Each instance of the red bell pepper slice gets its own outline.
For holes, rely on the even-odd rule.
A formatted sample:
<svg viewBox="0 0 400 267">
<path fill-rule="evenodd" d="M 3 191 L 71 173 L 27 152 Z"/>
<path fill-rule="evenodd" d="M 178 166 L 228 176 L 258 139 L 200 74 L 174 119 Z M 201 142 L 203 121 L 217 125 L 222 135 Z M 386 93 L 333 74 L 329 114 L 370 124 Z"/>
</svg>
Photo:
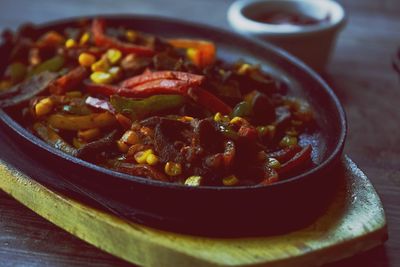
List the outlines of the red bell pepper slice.
<svg viewBox="0 0 400 267">
<path fill-rule="evenodd" d="M 188 54 L 189 57 L 196 66 L 203 68 L 214 63 L 216 56 L 216 48 L 214 43 L 208 41 L 202 40 L 189 39 L 181 38 L 175 39 L 168 39 L 168 43 L 177 48 L 193 49 L 192 52 Z"/>
<path fill-rule="evenodd" d="M 78 66 L 56 80 L 50 85 L 49 89 L 52 94 L 58 94 L 58 95 L 62 94 L 71 89 L 78 86 L 88 75 L 88 73 L 87 69 L 81 66 Z"/>
<path fill-rule="evenodd" d="M 307 146 L 303 148 L 300 152 L 296 153 L 295 156 L 280 166 L 280 168 L 276 170 L 280 176 L 285 175 L 304 166 L 310 162 L 312 149 L 311 145 L 307 145 Z"/>
<path fill-rule="evenodd" d="M 159 94 L 172 94 L 170 93 L 186 94 L 187 90 L 190 86 L 193 86 L 189 83 L 184 81 L 179 80 L 167 79 L 156 79 L 158 80 L 154 80 L 129 88 L 131 90 L 138 94 L 142 94 L 146 96 L 148 95 Z"/>
<path fill-rule="evenodd" d="M 177 80 L 171 80 L 159 79 L 161 80 L 156 80 L 145 83 L 132 88 L 128 88 L 120 86 L 116 86 L 104 84 L 85 83 L 86 88 L 89 92 L 94 93 L 100 94 L 108 96 L 114 95 L 118 95 L 128 97 L 145 97 L 150 96 L 156 94 L 179 94 L 186 95 L 187 90 L 191 85 L 185 82 Z"/>
<path fill-rule="evenodd" d="M 145 71 L 145 73 L 127 79 L 121 83 L 121 86 L 129 88 L 146 83 L 151 81 L 163 79 L 174 80 L 178 80 L 190 83 L 190 85 L 197 86 L 201 84 L 204 80 L 204 76 L 200 75 L 193 74 L 185 72 L 173 71 L 159 71 L 153 72 Z"/>
<path fill-rule="evenodd" d="M 196 102 L 205 107 L 214 113 L 219 112 L 223 114 L 229 114 L 232 110 L 232 108 L 211 93 L 201 88 L 193 87 L 182 81 L 176 80 L 157 80 L 129 89 L 127 88 L 104 84 L 100 84 L 86 83 L 85 85 L 87 92 L 109 96 L 114 95 L 118 95 L 126 97 L 144 97 L 156 94 L 180 94 L 189 96 Z"/>
<path fill-rule="evenodd" d="M 230 114 L 232 110 L 232 108 L 217 97 L 211 93 L 201 88 L 197 87 L 192 87 L 194 88 L 189 88 L 188 93 L 189 96 L 196 102 L 205 107 L 214 113 L 221 112 L 219 113 L 226 114 Z"/>
<path fill-rule="evenodd" d="M 149 47 L 132 44 L 123 42 L 111 37 L 105 35 L 105 29 L 104 31 L 105 24 L 104 20 L 98 19 L 94 19 L 92 23 L 92 32 L 94 39 L 95 45 L 103 47 L 119 49 L 122 53 L 127 54 L 132 53 L 143 56 L 151 56 L 154 54 L 154 50 Z"/>
<path fill-rule="evenodd" d="M 106 96 L 118 95 L 126 97 L 141 97 L 136 92 L 124 87 L 116 86 L 107 84 L 103 84 L 85 83 L 85 87 L 88 92 L 94 94 L 98 94 Z"/>
</svg>

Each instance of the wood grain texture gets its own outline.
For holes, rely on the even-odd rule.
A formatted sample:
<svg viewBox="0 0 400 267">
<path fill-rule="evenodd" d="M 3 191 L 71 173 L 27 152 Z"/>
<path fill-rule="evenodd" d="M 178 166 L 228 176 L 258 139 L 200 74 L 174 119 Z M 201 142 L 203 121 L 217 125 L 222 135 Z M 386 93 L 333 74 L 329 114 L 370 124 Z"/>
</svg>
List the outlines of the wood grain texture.
<svg viewBox="0 0 400 267">
<path fill-rule="evenodd" d="M 361 266 L 365 267 L 400 266 L 400 149 L 398 145 L 400 140 L 398 123 L 400 119 L 400 88 L 399 77 L 391 68 L 391 59 L 400 45 L 400 0 L 377 0 L 339 0 L 345 7 L 349 16 L 349 20 L 347 26 L 340 36 L 335 52 L 324 78 L 331 84 L 344 106 L 348 116 L 349 132 L 345 151 L 370 178 L 382 199 L 388 219 L 389 240 L 385 245 L 352 258 L 328 266 L 332 267 Z M 0 190 L 0 266 L 125 266 L 124 263 L 82 242 L 47 222 L 4 194 Z M 223 0 L 182 1 L 176 0 L 121 0 L 117 1 L 107 0 L 65 1 L 43 0 L 39 1 L 21 0 L 0 0 L 0 28 L 14 27 L 26 21 L 41 22 L 64 17 L 101 13 L 119 13 L 152 14 L 175 17 L 192 21 L 206 23 L 228 29 L 225 12 L 232 0 Z"/>
<path fill-rule="evenodd" d="M 4 162 L 0 160 L 0 188 L 37 213 L 60 227 L 103 250 L 133 263 L 145 266 L 162 266 L 166 267 L 183 266 L 253 266 L 287 267 L 317 266 L 373 248 L 386 240 L 386 224 L 384 212 L 380 200 L 368 179 L 349 158 L 345 157 L 343 161 L 337 168 L 337 178 L 341 183 L 332 203 L 323 216 L 307 228 L 283 235 L 251 238 L 233 238 L 229 239 L 197 237 L 162 231 L 131 223 L 109 214 L 92 208 L 46 188 L 30 177 L 18 171 Z"/>
</svg>

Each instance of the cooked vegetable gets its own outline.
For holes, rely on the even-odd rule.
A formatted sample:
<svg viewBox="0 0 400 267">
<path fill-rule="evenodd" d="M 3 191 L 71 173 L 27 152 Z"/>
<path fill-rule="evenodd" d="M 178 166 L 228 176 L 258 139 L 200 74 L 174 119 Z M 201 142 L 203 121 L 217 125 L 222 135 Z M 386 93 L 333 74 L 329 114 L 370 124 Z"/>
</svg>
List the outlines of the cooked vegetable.
<svg viewBox="0 0 400 267">
<path fill-rule="evenodd" d="M 115 145 L 114 141 L 117 133 L 116 129 L 112 131 L 105 136 L 99 139 L 83 145 L 77 150 L 77 152 L 76 156 L 80 158 L 91 160 L 93 161 L 97 156 L 101 155 L 101 153 L 112 151 L 112 150 Z"/>
<path fill-rule="evenodd" d="M 5 76 L 9 76 L 10 80 L 14 83 L 20 82 L 21 81 L 25 78 L 27 73 L 27 66 L 19 62 L 17 62 L 8 66 L 8 67 L 5 73 Z"/>
<path fill-rule="evenodd" d="M 117 113 L 122 113 L 129 116 L 133 120 L 140 119 L 150 115 L 154 115 L 158 113 L 182 106 L 185 102 L 185 98 L 179 95 L 156 95 L 140 100 L 120 97 L 116 95 L 111 97 L 111 104 Z"/>
<path fill-rule="evenodd" d="M 96 62 L 96 57 L 88 53 L 81 53 L 79 56 L 78 60 L 81 66 L 85 67 L 89 67 Z"/>
<path fill-rule="evenodd" d="M 223 114 L 227 114 L 231 113 L 232 109 L 231 107 L 222 101 L 214 95 L 211 93 L 201 88 L 197 87 L 193 88 L 188 89 L 188 95 L 196 102 L 205 107 L 214 113 L 215 113 L 219 112 Z"/>
<path fill-rule="evenodd" d="M 201 67 L 205 67 L 213 64 L 215 60 L 216 50 L 215 45 L 211 42 L 202 40 L 182 39 L 169 39 L 168 42 L 173 46 L 177 48 L 183 48 L 187 49 L 187 56 L 196 66 Z"/>
<path fill-rule="evenodd" d="M 92 32 L 94 39 L 95 43 L 97 46 L 117 49 L 124 53 L 132 53 L 146 56 L 150 56 L 154 54 L 154 50 L 150 47 L 132 44 L 123 42 L 111 37 L 105 35 L 104 30 L 104 20 L 95 19 L 92 24 Z"/>
<path fill-rule="evenodd" d="M 93 82 L 97 84 L 108 84 L 112 82 L 113 78 L 111 74 L 106 72 L 96 71 L 97 72 L 93 72 L 90 77 Z"/>
<path fill-rule="evenodd" d="M 54 104 L 51 98 L 47 97 L 39 101 L 35 106 L 35 110 L 36 116 L 40 117 L 41 116 L 45 115 L 51 112 L 54 106 Z"/>
<path fill-rule="evenodd" d="M 297 174 L 312 164 L 312 146 L 302 146 L 303 134 L 312 134 L 314 117 L 312 109 L 306 101 L 286 95 L 285 85 L 276 78 L 264 73 L 260 66 L 241 61 L 232 63 L 219 60 L 216 56 L 216 46 L 212 41 L 181 38 L 165 39 L 121 27 L 106 27 L 106 20 L 96 19 L 89 26 L 85 25 L 59 32 L 51 31 L 35 38 L 27 36 L 14 41 L 15 47 L 9 58 L 3 60 L 10 62 L 0 79 L 0 107 L 16 106 L 12 109 L 24 118 L 23 123 L 42 139 L 54 147 L 64 152 L 107 168 L 133 175 L 165 182 L 173 182 L 188 186 L 219 186 L 268 185 Z"/>
<path fill-rule="evenodd" d="M 45 141 L 54 147 L 68 154 L 75 156 L 77 155 L 77 150 L 70 145 L 57 134 L 54 130 L 47 126 L 41 123 L 37 122 L 38 123 L 34 123 L 33 128 L 39 137 L 40 137 Z"/>
<path fill-rule="evenodd" d="M 23 102 L 27 101 L 36 96 L 44 92 L 57 76 L 57 74 L 45 71 L 39 74 L 33 76 L 27 79 L 19 84 L 17 84 L 5 91 L 0 94 L 0 107 L 5 107 L 17 105 Z M 3 97 L 9 97 L 4 99 Z"/>
<path fill-rule="evenodd" d="M 29 74 L 31 76 L 39 74 L 45 71 L 53 72 L 57 72 L 58 71 L 63 67 L 65 59 L 61 56 L 57 55 L 52 58 L 51 58 L 36 66 Z"/>
<path fill-rule="evenodd" d="M 88 115 L 78 116 L 72 115 L 56 114 L 50 115 L 48 119 L 47 118 L 47 123 L 52 127 L 57 129 L 68 130 L 78 130 L 96 128 L 101 128 L 110 126 L 115 123 L 115 117 L 111 113 L 107 112 L 101 113 L 95 113 Z"/>
<path fill-rule="evenodd" d="M 197 86 L 201 84 L 204 80 L 204 76 L 189 73 L 185 72 L 173 71 L 164 71 L 148 72 L 148 71 L 140 75 L 136 76 L 128 79 L 122 82 L 121 86 L 128 88 L 133 88 L 139 85 L 147 83 L 152 81 L 159 80 L 179 80 L 187 83 L 193 86 Z"/>
<path fill-rule="evenodd" d="M 77 86 L 87 77 L 88 73 L 86 69 L 84 67 L 78 66 L 59 78 L 53 83 L 50 85 L 49 89 L 51 93 L 56 94 L 63 94 Z"/>
</svg>

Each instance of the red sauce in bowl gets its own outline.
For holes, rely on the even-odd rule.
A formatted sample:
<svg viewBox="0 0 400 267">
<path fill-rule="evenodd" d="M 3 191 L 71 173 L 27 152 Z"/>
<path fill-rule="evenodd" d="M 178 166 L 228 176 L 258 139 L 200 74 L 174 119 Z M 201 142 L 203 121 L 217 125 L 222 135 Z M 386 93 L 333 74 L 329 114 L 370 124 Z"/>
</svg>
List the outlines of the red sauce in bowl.
<svg viewBox="0 0 400 267">
<path fill-rule="evenodd" d="M 302 26 L 309 25 L 313 25 L 325 22 L 329 20 L 329 16 L 321 20 L 322 19 L 317 19 L 303 14 L 286 12 L 274 11 L 272 12 L 264 13 L 254 18 L 254 20 L 258 21 L 259 22 L 277 25 L 298 25 Z"/>
</svg>

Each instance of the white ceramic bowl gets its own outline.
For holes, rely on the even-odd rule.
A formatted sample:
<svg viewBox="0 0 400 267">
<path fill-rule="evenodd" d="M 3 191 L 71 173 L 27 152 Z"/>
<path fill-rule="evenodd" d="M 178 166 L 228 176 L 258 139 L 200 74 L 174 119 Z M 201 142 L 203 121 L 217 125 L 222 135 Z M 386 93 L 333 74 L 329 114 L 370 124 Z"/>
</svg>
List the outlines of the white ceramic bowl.
<svg viewBox="0 0 400 267">
<path fill-rule="evenodd" d="M 318 70 L 322 70 L 328 62 L 330 57 L 331 52 L 335 44 L 337 33 L 342 29 L 346 19 L 344 10 L 337 2 L 330 0 L 240 0 L 233 3 L 228 10 L 228 20 L 230 24 L 237 32 L 271 42 L 285 49 L 301 59 L 314 69 Z M 271 12 L 289 13 L 302 15 L 320 20 L 320 23 L 309 25 L 277 24 L 271 24 L 257 21 L 256 18 Z"/>
</svg>

